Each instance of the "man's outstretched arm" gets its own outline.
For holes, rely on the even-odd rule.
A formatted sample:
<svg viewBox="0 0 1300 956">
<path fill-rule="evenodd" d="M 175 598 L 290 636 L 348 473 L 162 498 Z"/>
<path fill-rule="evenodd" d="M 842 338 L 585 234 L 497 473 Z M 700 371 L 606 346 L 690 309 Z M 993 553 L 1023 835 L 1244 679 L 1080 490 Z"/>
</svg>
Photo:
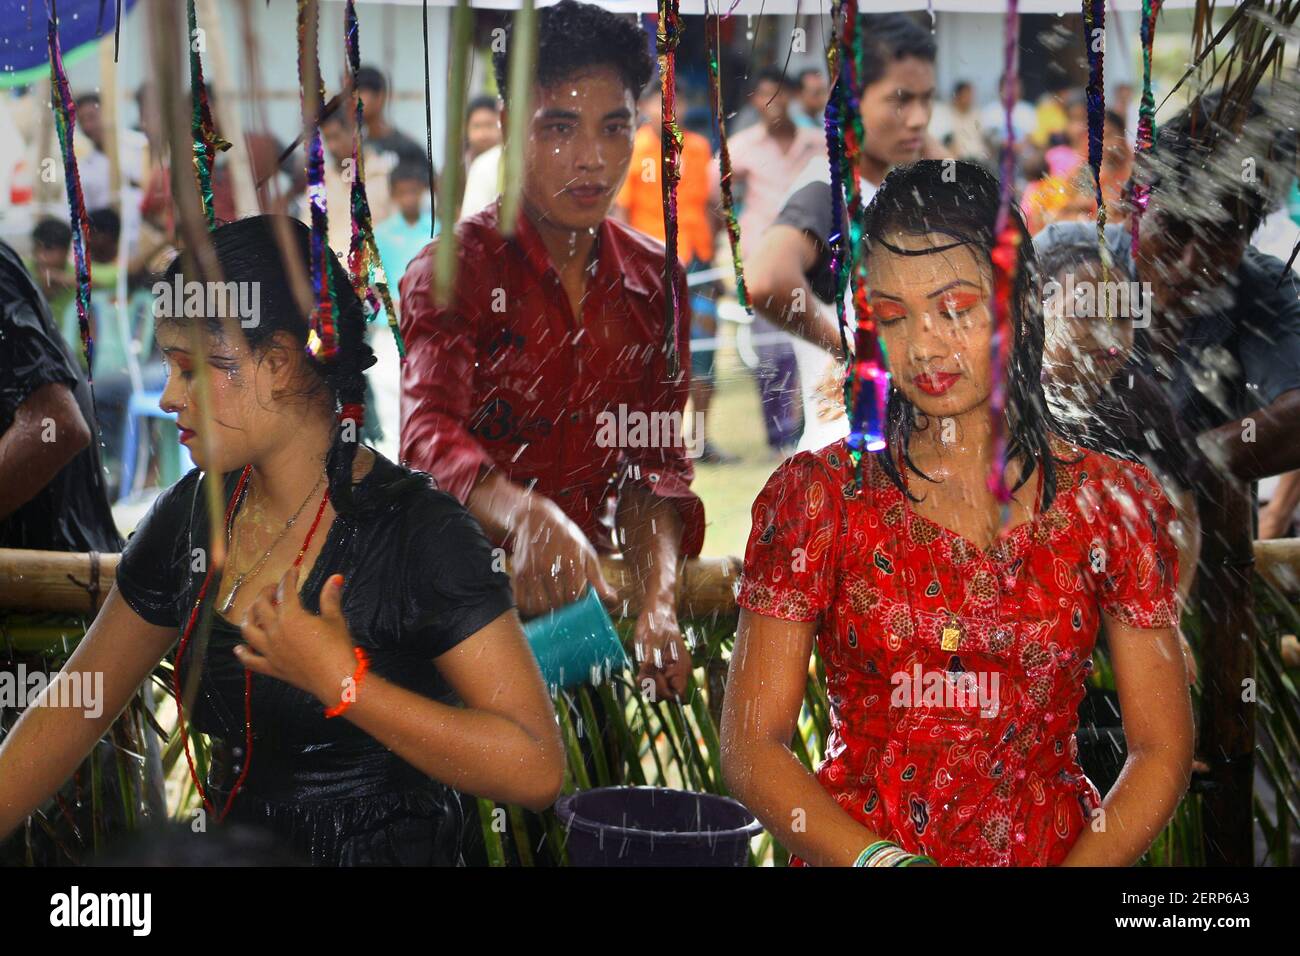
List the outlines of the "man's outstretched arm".
<svg viewBox="0 0 1300 956">
<path fill-rule="evenodd" d="M 91 433 L 71 390 L 63 383 L 49 383 L 36 389 L 18 406 L 12 424 L 0 437 L 0 519 L 6 518 L 37 495 L 79 453 L 90 444 Z"/>
</svg>

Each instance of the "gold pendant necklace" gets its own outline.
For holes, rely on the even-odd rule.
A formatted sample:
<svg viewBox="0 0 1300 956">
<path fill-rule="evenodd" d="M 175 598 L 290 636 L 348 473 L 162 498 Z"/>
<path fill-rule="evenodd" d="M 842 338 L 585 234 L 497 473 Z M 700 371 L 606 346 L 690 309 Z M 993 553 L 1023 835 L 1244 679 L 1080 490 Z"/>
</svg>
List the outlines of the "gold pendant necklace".
<svg viewBox="0 0 1300 956">
<path fill-rule="evenodd" d="M 321 486 L 325 477 L 322 473 L 316 484 L 295 513 L 287 520 L 283 529 L 254 566 L 247 571 L 236 575 L 231 590 L 226 599 L 218 608 L 219 613 L 226 614 L 232 608 L 238 593 L 247 579 L 256 577 L 269 558 L 274 549 L 287 534 Z M 231 543 L 234 523 L 233 519 L 227 531 L 227 553 L 232 554 Z"/>
<path fill-rule="evenodd" d="M 949 619 L 941 631 L 941 650 L 945 652 L 954 652 L 958 650 L 964 635 L 964 630 L 956 613 L 949 607 L 944 607 Z M 905 533 L 910 534 L 911 521 L 916 517 L 911 508 L 906 473 L 907 462 L 900 455 L 898 466 L 903 484 L 902 504 L 904 509 Z M 935 579 L 939 584 L 940 592 L 944 591 L 938 570 L 934 569 Z M 958 610 L 963 610 L 969 601 L 969 593 Z M 942 594 L 945 604 L 947 604 L 946 592 Z M 942 528 L 937 522 L 929 521 L 937 527 Z"/>
<path fill-rule="evenodd" d="M 941 648 L 945 651 L 956 651 L 960 644 L 963 634 L 958 618 L 949 609 L 949 623 L 942 629 Z"/>
</svg>

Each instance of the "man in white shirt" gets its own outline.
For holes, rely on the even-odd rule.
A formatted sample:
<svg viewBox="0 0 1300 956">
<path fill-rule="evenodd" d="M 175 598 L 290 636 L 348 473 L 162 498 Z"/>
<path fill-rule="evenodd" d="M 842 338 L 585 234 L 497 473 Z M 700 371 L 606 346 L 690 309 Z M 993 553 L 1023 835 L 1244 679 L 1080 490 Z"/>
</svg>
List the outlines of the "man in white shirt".
<svg viewBox="0 0 1300 956">
<path fill-rule="evenodd" d="M 814 159 L 794 182 L 781 211 L 745 263 L 746 280 L 755 312 L 793 332 L 803 395 L 805 427 L 797 450 L 814 450 L 848 434 L 848 420 L 820 399 L 823 384 L 843 360 L 834 307 L 835 277 L 830 268 L 833 202 L 827 161 Z M 866 46 L 859 99 L 865 134 L 859 161 L 863 203 L 868 203 L 891 166 L 920 159 L 933 106 L 936 46 L 929 32 L 904 15 L 862 15 L 859 30 Z M 846 301 L 846 312 L 852 324 L 851 307 Z"/>
</svg>

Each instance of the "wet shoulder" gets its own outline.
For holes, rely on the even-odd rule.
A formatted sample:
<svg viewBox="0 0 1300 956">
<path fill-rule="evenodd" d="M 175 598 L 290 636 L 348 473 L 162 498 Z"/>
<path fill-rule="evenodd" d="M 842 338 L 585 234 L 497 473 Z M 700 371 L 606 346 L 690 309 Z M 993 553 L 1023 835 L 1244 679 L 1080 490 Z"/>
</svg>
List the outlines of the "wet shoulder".
<svg viewBox="0 0 1300 956">
<path fill-rule="evenodd" d="M 1163 493 L 1157 480 L 1145 465 L 1116 457 L 1075 444 L 1053 434 L 1051 445 L 1056 464 L 1056 497 L 1052 509 L 1073 507 L 1086 513 L 1098 507 L 1108 510 L 1118 504 L 1126 510 L 1163 498 Z"/>
</svg>

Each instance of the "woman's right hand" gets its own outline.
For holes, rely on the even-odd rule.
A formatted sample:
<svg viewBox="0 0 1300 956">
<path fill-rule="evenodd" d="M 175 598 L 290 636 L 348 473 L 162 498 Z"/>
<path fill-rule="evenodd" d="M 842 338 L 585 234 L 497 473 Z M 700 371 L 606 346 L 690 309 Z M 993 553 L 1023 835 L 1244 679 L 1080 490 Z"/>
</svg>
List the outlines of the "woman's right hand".
<svg viewBox="0 0 1300 956">
<path fill-rule="evenodd" d="M 516 604 L 522 617 L 535 616 L 577 601 L 589 583 L 606 603 L 618 601 L 618 593 L 603 578 L 596 552 L 580 528 L 553 501 L 540 496 L 533 496 L 516 521 L 512 535 L 512 580 Z"/>
</svg>

